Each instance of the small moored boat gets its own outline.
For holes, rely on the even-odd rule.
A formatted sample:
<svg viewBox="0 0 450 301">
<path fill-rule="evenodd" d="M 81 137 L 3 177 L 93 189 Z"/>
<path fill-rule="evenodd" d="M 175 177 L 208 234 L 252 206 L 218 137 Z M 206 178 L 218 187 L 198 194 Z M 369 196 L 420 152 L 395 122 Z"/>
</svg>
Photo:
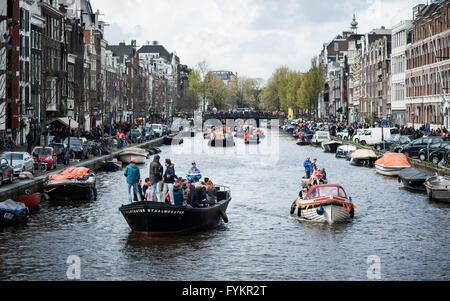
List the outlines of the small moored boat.
<svg viewBox="0 0 450 301">
<path fill-rule="evenodd" d="M 426 188 L 429 199 L 432 200 L 444 202 L 449 203 L 450 201 L 450 177 L 448 176 L 441 176 L 437 175 L 429 178 L 425 181 L 424 185 Z"/>
<path fill-rule="evenodd" d="M 118 171 L 122 169 L 122 162 L 114 158 L 114 159 L 111 160 L 106 162 L 104 167 L 103 168 L 105 171 L 110 172 L 114 172 Z"/>
<path fill-rule="evenodd" d="M 136 164 L 145 164 L 146 160 L 146 159 L 149 155 L 149 154 L 146 150 L 138 148 L 127 148 L 122 151 L 119 155 L 120 161 L 121 161 L 126 164 L 129 164 L 133 158 L 136 159 Z"/>
<path fill-rule="evenodd" d="M 72 167 L 59 174 L 55 174 L 48 177 L 44 184 L 44 191 L 52 200 L 69 201 L 80 201 L 93 200 L 97 197 L 96 182 L 96 176 L 90 169 L 81 167 L 79 168 Z"/>
<path fill-rule="evenodd" d="M 342 142 L 336 141 L 331 141 L 327 142 L 323 142 L 322 144 L 322 148 L 325 152 L 332 153 L 336 153 L 338 148 L 338 147 L 342 145 Z"/>
<path fill-rule="evenodd" d="M 184 142 L 183 138 L 171 137 L 164 137 L 164 145 L 179 145 L 184 143 Z"/>
<path fill-rule="evenodd" d="M 303 198 L 298 198 L 293 204 L 291 208 L 291 214 L 294 214 L 296 209 L 298 209 L 298 216 L 310 221 L 321 222 L 325 222 L 330 224 L 347 221 L 350 219 L 354 218 L 355 211 L 356 207 L 347 195 L 345 191 L 340 185 L 332 184 L 326 185 L 319 185 L 311 187 Z"/>
<path fill-rule="evenodd" d="M 322 143 L 331 141 L 331 137 L 329 132 L 323 131 L 317 131 L 313 136 L 311 140 L 311 144 L 314 146 L 319 147 L 323 144 Z"/>
<path fill-rule="evenodd" d="M 36 193 L 32 194 L 31 191 L 28 191 L 27 194 L 21 196 L 16 198 L 14 201 L 19 203 L 23 203 L 26 207 L 28 207 L 30 211 L 37 210 L 41 201 L 42 197 L 41 193 Z"/>
<path fill-rule="evenodd" d="M 8 200 L 0 203 L 0 226 L 21 225 L 25 225 L 28 221 L 28 217 L 29 209 L 24 204 L 20 202 L 16 202 L 12 200 Z"/>
<path fill-rule="evenodd" d="M 177 234 L 192 231 L 208 230 L 220 225 L 221 221 L 228 223 L 228 219 L 226 213 L 227 208 L 231 200 L 231 192 L 229 188 L 223 187 L 218 187 L 217 196 L 217 204 L 211 207 L 199 208 L 188 208 L 184 206 L 174 206 L 163 203 L 151 202 L 140 202 L 122 206 L 120 210 L 132 230 L 137 233 L 150 236 L 163 236 Z"/>
<path fill-rule="evenodd" d="M 357 147 L 353 145 L 341 145 L 343 146 L 339 146 L 336 153 L 336 158 L 347 158 L 347 155 L 351 152 L 353 152 L 357 150 Z"/>
<path fill-rule="evenodd" d="M 408 159 L 404 154 L 400 153 L 386 153 L 383 157 L 375 162 L 376 173 L 386 176 L 398 176 L 403 169 L 411 167 L 411 165 L 408 160 Z"/>
<path fill-rule="evenodd" d="M 411 190 L 424 192 L 426 191 L 426 187 L 424 185 L 425 181 L 430 177 L 434 175 L 430 172 L 426 171 L 415 168 L 406 168 L 399 173 L 398 178 L 399 183 L 403 183 L 404 187 Z"/>
<path fill-rule="evenodd" d="M 374 151 L 365 149 L 357 149 L 359 150 L 354 151 L 351 156 L 351 160 L 350 164 L 356 166 L 373 167 L 376 160 L 378 160 L 378 156 L 376 155 Z"/>
</svg>

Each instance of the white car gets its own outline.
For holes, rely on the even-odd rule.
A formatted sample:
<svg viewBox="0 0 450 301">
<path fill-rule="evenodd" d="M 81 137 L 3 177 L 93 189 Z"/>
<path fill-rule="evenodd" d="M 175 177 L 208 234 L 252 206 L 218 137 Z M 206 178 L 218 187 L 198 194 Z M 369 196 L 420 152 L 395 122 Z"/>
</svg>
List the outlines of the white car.
<svg viewBox="0 0 450 301">
<path fill-rule="evenodd" d="M 26 152 L 8 152 L 3 154 L 2 153 L 1 158 L 6 159 L 11 165 L 13 168 L 13 172 L 15 176 L 19 176 L 21 172 L 30 172 L 34 174 L 34 160 L 32 156 Z M 11 164 L 11 160 L 12 160 L 12 164 Z"/>
<path fill-rule="evenodd" d="M 335 136 L 339 137 L 344 140 L 348 141 L 350 139 L 348 130 L 346 129 L 344 130 L 335 134 L 337 135 Z"/>
<path fill-rule="evenodd" d="M 152 124 L 151 127 L 152 127 L 152 131 L 154 132 L 156 136 L 161 137 L 163 136 L 163 126 L 160 124 Z"/>
</svg>

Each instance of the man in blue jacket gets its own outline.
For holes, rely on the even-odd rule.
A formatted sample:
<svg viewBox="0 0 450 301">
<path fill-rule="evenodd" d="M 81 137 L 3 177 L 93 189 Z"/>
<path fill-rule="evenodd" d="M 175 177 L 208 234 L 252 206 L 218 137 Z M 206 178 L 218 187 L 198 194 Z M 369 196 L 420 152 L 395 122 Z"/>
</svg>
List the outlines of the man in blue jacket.
<svg viewBox="0 0 450 301">
<path fill-rule="evenodd" d="M 140 178 L 140 171 L 136 164 L 136 159 L 132 157 L 131 163 L 132 164 L 128 165 L 124 172 L 124 176 L 127 178 L 126 180 L 128 184 L 128 188 L 129 202 L 132 203 L 133 201 L 133 197 L 135 191 L 139 202 L 143 202 L 138 188 L 138 182 Z M 131 193 L 131 188 L 133 188 L 133 193 Z"/>
<path fill-rule="evenodd" d="M 311 178 L 311 174 L 313 167 L 313 163 L 311 162 L 311 158 L 308 156 L 306 159 L 305 163 L 304 161 L 304 166 L 306 174 L 306 178 L 309 179 Z"/>
</svg>

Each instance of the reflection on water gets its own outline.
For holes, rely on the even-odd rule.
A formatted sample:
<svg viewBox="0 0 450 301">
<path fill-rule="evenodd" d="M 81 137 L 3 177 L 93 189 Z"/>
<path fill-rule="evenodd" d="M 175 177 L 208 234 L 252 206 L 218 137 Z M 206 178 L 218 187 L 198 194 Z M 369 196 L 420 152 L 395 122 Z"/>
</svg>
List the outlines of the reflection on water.
<svg viewBox="0 0 450 301">
<path fill-rule="evenodd" d="M 348 161 L 335 159 L 333 155 L 323 153 L 320 149 L 297 146 L 292 138 L 274 130 L 273 135 L 263 140 L 263 144 L 247 146 L 238 138 L 236 148 L 209 148 L 201 135 L 191 138 L 184 138 L 184 145 L 162 147 L 161 159 L 170 158 L 174 162 L 177 175 L 183 177 L 194 160 L 203 174 L 217 184 L 230 186 L 233 198 L 227 212 L 230 223 L 214 230 L 171 237 L 147 237 L 133 234 L 117 208 L 128 201 L 124 172 L 108 173 L 99 172 L 97 181 L 98 197 L 97 201 L 72 203 L 54 202 L 42 202 L 41 211 L 33 214 L 27 227 L 0 229 L 0 279 L 25 280 L 66 280 L 67 256 L 76 255 L 81 258 L 81 275 L 84 280 L 367 280 L 368 256 L 375 255 L 381 258 L 382 280 L 449 280 L 449 205 L 428 201 L 427 196 L 402 189 L 396 179 L 377 175 L 373 169 L 350 166 Z M 358 207 L 355 219 L 349 223 L 330 225 L 312 223 L 289 215 L 290 206 L 298 194 L 300 179 L 304 173 L 302 164 L 307 155 L 317 158 L 320 167 L 326 167 L 330 181 L 342 185 Z M 141 175 L 147 178 L 150 160 L 141 168 Z"/>
</svg>

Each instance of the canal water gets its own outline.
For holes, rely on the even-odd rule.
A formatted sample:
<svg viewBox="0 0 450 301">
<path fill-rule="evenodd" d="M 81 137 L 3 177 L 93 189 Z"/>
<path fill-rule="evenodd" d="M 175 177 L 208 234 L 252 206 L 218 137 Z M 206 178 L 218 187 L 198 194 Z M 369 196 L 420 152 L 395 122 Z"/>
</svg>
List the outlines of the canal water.
<svg viewBox="0 0 450 301">
<path fill-rule="evenodd" d="M 143 237 L 132 233 L 118 209 L 128 201 L 123 173 L 98 173 L 98 201 L 64 205 L 57 202 L 45 202 L 39 213 L 33 214 L 27 227 L 0 229 L 0 280 L 67 280 L 68 257 L 74 255 L 80 258 L 81 280 L 179 280 L 183 281 L 226 280 L 244 281 L 255 280 L 368 280 L 368 274 L 384 280 L 450 280 L 449 205 L 427 201 L 426 195 L 412 193 L 401 188 L 396 179 L 376 175 L 375 170 L 350 166 L 348 161 L 339 160 L 317 148 L 297 146 L 292 137 L 274 129 L 260 146 L 245 146 L 242 140 L 237 140 L 237 147 L 228 149 L 211 149 L 199 134 L 194 138 L 186 138 L 182 146 L 162 146 L 161 159 L 170 158 L 174 162 L 177 175 L 184 176 L 194 160 L 204 176 L 210 177 L 214 183 L 229 186 L 233 197 L 228 210 L 229 224 L 210 231 L 174 237 L 156 238 Z M 347 224 L 325 225 L 303 221 L 289 215 L 290 207 L 299 192 L 299 181 L 304 173 L 302 163 L 308 154 L 318 159 L 318 166 L 326 168 L 330 182 L 342 185 L 358 207 L 355 219 Z M 147 176 L 149 162 L 140 168 L 142 175 Z"/>
</svg>

